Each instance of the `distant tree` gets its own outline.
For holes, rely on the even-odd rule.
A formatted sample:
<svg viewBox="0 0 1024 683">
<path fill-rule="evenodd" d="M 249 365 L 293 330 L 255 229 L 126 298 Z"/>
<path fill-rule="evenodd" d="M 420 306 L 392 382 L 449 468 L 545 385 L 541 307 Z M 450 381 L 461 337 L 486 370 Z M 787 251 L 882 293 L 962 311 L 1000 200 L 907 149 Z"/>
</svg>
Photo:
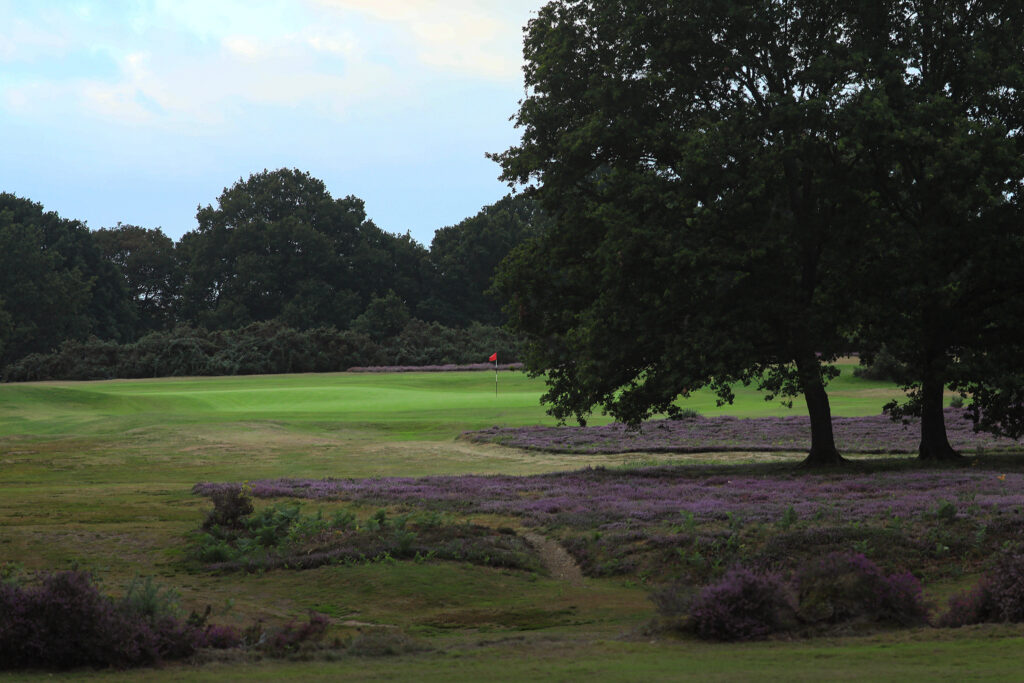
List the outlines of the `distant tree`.
<svg viewBox="0 0 1024 683">
<path fill-rule="evenodd" d="M 174 242 L 159 229 L 148 229 L 132 225 L 118 223 L 115 228 L 103 228 L 93 232 L 93 237 L 103 257 L 120 269 L 132 298 L 137 318 L 136 337 L 154 330 L 170 329 L 174 323 L 173 307 L 180 287 L 181 277 L 174 251 Z"/>
<path fill-rule="evenodd" d="M 538 204 L 524 195 L 509 195 L 453 226 L 445 227 L 436 231 L 431 244 L 429 258 L 437 279 L 433 296 L 416 311 L 419 316 L 449 325 L 464 327 L 474 321 L 489 324 L 503 323 L 499 302 L 484 293 L 491 285 L 496 268 L 512 249 L 532 233 L 540 231 L 545 218 Z"/>
<path fill-rule="evenodd" d="M 12 335 L 14 328 L 14 323 L 12 317 L 4 308 L 4 301 L 0 297 L 0 359 L 4 358 L 5 347 Z"/>
<path fill-rule="evenodd" d="M 394 337 L 401 333 L 411 319 L 410 313 L 401 298 L 394 291 L 389 291 L 385 296 L 372 299 L 366 310 L 353 321 L 352 330 L 366 335 L 378 343 Z"/>
<path fill-rule="evenodd" d="M 4 303 L 7 333 L 1 360 L 7 362 L 33 352 L 48 352 L 66 338 L 82 339 L 92 334 L 104 339 L 125 340 L 131 337 L 134 321 L 127 291 L 116 268 L 102 258 L 87 227 L 80 222 L 64 219 L 52 212 L 44 212 L 42 205 L 9 193 L 0 193 L 0 296 Z"/>
<path fill-rule="evenodd" d="M 362 232 L 361 239 L 353 258 L 353 268 L 361 287 L 360 292 L 365 305 L 366 300 L 385 296 L 390 292 L 394 293 L 410 311 L 416 310 L 422 300 L 427 297 L 434 287 L 434 277 L 430 270 L 427 249 L 408 233 L 401 235 L 386 232 L 370 222 L 366 229 Z"/>
<path fill-rule="evenodd" d="M 384 283 L 394 283 L 389 239 L 366 218 L 363 201 L 353 196 L 333 199 L 322 181 L 294 168 L 257 173 L 223 191 L 216 206 L 201 207 L 197 213 L 198 229 L 184 235 L 177 247 L 187 272 L 182 301 L 185 318 L 213 328 L 225 329 L 279 317 L 287 323 L 302 329 L 328 324 L 345 329 Z"/>
<path fill-rule="evenodd" d="M 872 171 L 860 212 L 866 224 L 874 214 L 876 240 L 862 259 L 864 282 L 859 288 L 865 351 L 883 345 L 901 364 L 910 400 L 886 407 L 895 417 L 921 416 L 920 458 L 942 460 L 959 457 L 947 440 L 943 410 L 943 389 L 951 383 L 971 396 L 979 426 L 1019 434 L 1024 417 L 1024 381 L 1020 369 L 1024 340 L 1024 232 L 1024 50 L 1024 4 L 1002 0 L 942 1 L 886 0 L 861 13 L 856 39 L 865 59 L 857 135 Z"/>
<path fill-rule="evenodd" d="M 728 402 L 734 381 L 755 382 L 771 396 L 803 394 L 811 419 L 812 445 L 806 463 L 819 466 L 843 461 L 835 447 L 825 383 L 837 372 L 827 362 L 847 349 L 848 265 L 856 211 L 851 190 L 858 170 L 857 149 L 847 144 L 844 113 L 856 93 L 848 20 L 839 3 L 771 0 L 556 0 L 545 5 L 527 27 L 524 51 L 527 93 L 516 116 L 523 142 L 498 156 L 507 182 L 533 185 L 528 192 L 552 218 L 552 227 L 515 250 L 498 277 L 497 288 L 508 299 L 513 328 L 527 336 L 526 366 L 547 378 L 545 400 L 556 417 L 583 419 L 596 406 L 631 424 L 658 412 L 674 413 L 676 398 L 708 383 Z"/>
</svg>

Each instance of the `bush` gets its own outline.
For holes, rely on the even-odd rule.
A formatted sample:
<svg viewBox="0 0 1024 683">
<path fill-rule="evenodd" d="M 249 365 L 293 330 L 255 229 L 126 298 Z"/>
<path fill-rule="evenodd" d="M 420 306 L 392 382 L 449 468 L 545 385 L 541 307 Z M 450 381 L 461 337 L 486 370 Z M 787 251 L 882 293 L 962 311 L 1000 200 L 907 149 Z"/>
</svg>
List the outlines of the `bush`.
<svg viewBox="0 0 1024 683">
<path fill-rule="evenodd" d="M 62 669 L 83 666 L 106 667 L 125 667 L 155 663 L 161 659 L 186 656 L 196 649 L 193 631 L 170 616 L 152 622 L 131 610 L 119 609 L 113 601 L 100 594 L 88 573 L 79 570 L 41 576 L 39 586 L 0 585 L 0 662 L 5 669 L 40 667 Z"/>
<path fill-rule="evenodd" d="M 293 621 L 288 623 L 281 627 L 262 635 L 259 646 L 261 650 L 273 657 L 282 657 L 296 652 L 304 645 L 308 643 L 314 643 L 322 638 L 327 628 L 328 620 L 325 615 L 310 611 L 307 622 L 298 624 Z"/>
<path fill-rule="evenodd" d="M 242 328 L 213 332 L 182 324 L 170 331 L 153 332 L 131 344 L 119 344 L 94 338 L 84 341 L 65 341 L 55 352 L 30 354 L 3 368 L 3 381 L 78 380 L 203 375 L 230 375 L 341 371 L 353 366 L 462 364 L 477 362 L 498 350 L 503 361 L 516 361 L 519 354 L 519 341 L 504 329 L 474 323 L 466 328 L 453 328 L 412 319 L 377 340 L 360 331 L 325 328 L 298 330 L 276 320 L 253 323 Z"/>
<path fill-rule="evenodd" d="M 202 527 L 205 531 L 217 526 L 232 529 L 241 529 L 246 523 L 246 519 L 254 510 L 251 493 L 246 485 L 221 488 L 214 491 L 209 495 L 215 507 L 208 513 Z"/>
<path fill-rule="evenodd" d="M 122 611 L 154 621 L 163 617 L 178 617 L 181 611 L 179 604 L 180 595 L 174 589 L 161 586 L 151 577 L 135 577 L 129 584 L 126 593 L 119 606 Z"/>
<path fill-rule="evenodd" d="M 908 371 L 906 365 L 895 358 L 886 348 L 882 347 L 879 351 L 872 356 L 865 356 L 861 363 L 868 362 L 854 368 L 853 376 L 866 379 L 901 383 L 907 376 Z"/>
<path fill-rule="evenodd" d="M 795 582 L 798 599 L 798 616 L 806 623 L 825 623 L 834 624 L 857 619 L 906 625 L 924 623 L 928 613 L 923 602 L 920 582 L 909 573 L 884 576 L 878 566 L 861 554 L 833 553 L 816 563 L 803 568 L 796 573 Z"/>
<path fill-rule="evenodd" d="M 758 574 L 742 568 L 731 569 L 719 582 L 704 588 L 692 602 L 689 612 L 691 628 L 697 636 L 705 639 L 731 641 L 759 639 L 788 628 L 793 624 L 793 608 L 790 595 L 781 579 L 777 576 L 769 574 Z"/>
<path fill-rule="evenodd" d="M 974 589 L 954 596 L 950 599 L 948 612 L 939 620 L 939 626 L 956 627 L 970 624 L 994 622 L 1024 622 L 1024 555 L 1004 554 L 997 560 L 992 570 L 985 575 Z"/>
</svg>

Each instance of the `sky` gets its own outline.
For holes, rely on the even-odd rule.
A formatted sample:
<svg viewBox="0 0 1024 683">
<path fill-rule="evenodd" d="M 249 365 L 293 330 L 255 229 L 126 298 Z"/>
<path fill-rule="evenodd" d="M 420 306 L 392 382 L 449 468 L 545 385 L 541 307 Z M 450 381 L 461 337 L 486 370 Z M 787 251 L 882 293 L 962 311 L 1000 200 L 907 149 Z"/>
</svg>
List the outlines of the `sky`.
<svg viewBox="0 0 1024 683">
<path fill-rule="evenodd" d="M 94 230 L 123 223 L 161 229 L 174 240 L 196 227 L 196 207 L 214 204 L 224 188 L 265 169 L 297 168 L 323 180 L 334 197 L 353 195 L 365 200 L 367 215 L 382 229 L 411 236 L 428 247 L 436 229 L 455 224 L 510 192 L 486 153 L 503 151 L 520 139 L 511 120 L 524 93 L 522 78 L 522 28 L 544 2 L 537 0 L 0 0 L 0 191 L 26 197 L 67 218 L 83 220 Z"/>
</svg>

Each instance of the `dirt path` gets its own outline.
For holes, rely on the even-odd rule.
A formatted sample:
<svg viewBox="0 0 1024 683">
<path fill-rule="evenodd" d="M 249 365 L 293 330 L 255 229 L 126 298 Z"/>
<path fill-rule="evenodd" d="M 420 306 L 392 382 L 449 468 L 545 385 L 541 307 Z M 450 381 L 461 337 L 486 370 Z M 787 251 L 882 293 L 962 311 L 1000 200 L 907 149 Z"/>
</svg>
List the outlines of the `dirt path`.
<svg viewBox="0 0 1024 683">
<path fill-rule="evenodd" d="M 569 553 L 557 542 L 534 532 L 526 532 L 522 536 L 538 553 L 542 563 L 554 578 L 565 581 L 574 586 L 583 586 L 583 575 L 581 569 Z"/>
</svg>

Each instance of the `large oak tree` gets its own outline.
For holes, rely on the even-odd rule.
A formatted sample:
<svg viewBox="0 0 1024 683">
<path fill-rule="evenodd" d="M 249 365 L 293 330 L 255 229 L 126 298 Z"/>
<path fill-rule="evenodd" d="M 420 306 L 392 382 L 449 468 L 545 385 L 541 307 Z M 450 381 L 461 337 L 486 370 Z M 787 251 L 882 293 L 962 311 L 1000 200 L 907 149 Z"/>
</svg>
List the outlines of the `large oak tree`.
<svg viewBox="0 0 1024 683">
<path fill-rule="evenodd" d="M 844 327 L 850 242 L 854 233 L 851 187 L 858 170 L 858 150 L 846 144 L 844 110 L 856 94 L 849 28 L 842 3 L 717 0 L 557 0 L 546 5 L 527 27 L 525 45 L 527 93 L 516 116 L 523 142 L 496 157 L 508 182 L 526 184 L 554 222 L 551 228 L 516 251 L 499 276 L 498 287 L 509 299 L 513 326 L 529 337 L 527 366 L 548 377 L 547 401 L 554 416 L 584 418 L 596 406 L 631 424 L 662 410 L 672 414 L 677 396 L 709 383 L 728 401 L 733 381 L 756 382 L 772 396 L 803 394 L 811 418 L 812 442 L 808 465 L 841 462 L 834 443 L 825 384 L 835 371 L 827 362 L 849 347 Z"/>
<path fill-rule="evenodd" d="M 860 259 L 868 265 L 859 298 L 865 349 L 885 347 L 904 364 L 909 401 L 887 407 L 894 417 L 921 416 L 920 458 L 944 460 L 958 457 L 946 438 L 943 407 L 944 388 L 951 383 L 969 396 L 978 426 L 1017 436 L 1022 434 L 1024 383 L 1019 366 L 1024 353 L 1024 274 L 1024 196 L 1024 3 L 1005 0 L 889 0 L 875 3 L 859 15 L 856 43 L 864 58 L 856 135 L 872 171 L 862 189 L 865 222 L 877 221 L 879 241 L 864 245 Z"/>
</svg>

